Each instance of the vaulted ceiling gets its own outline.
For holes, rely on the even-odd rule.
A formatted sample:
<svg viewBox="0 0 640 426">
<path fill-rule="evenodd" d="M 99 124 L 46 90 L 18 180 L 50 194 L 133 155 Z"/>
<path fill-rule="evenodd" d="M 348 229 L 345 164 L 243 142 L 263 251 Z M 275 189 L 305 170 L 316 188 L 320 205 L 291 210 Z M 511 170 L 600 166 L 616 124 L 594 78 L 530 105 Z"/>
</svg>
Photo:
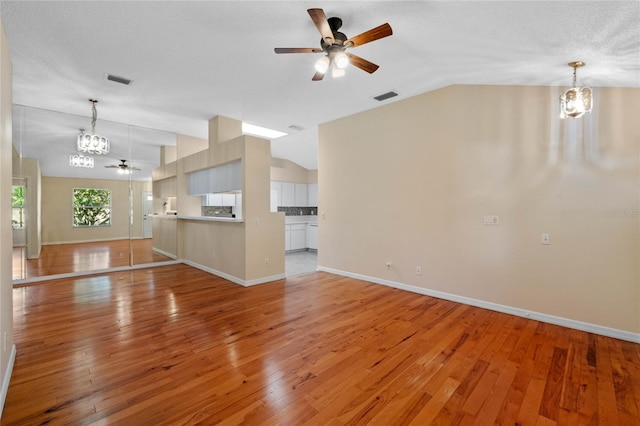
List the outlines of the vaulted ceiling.
<svg viewBox="0 0 640 426">
<path fill-rule="evenodd" d="M 78 120 L 62 120 L 57 113 L 77 115 L 89 128 L 91 109 L 88 98 L 98 98 L 98 130 L 109 128 L 100 120 L 207 138 L 207 120 L 220 115 L 290 133 L 272 143 L 273 156 L 289 159 L 309 169 L 316 168 L 317 126 L 321 123 L 453 84 L 569 86 L 572 79 L 568 61 L 581 60 L 588 64 L 577 72 L 583 85 L 640 87 L 640 2 L 588 1 L 348 1 L 324 2 L 288 1 L 89 1 L 0 1 L 0 11 L 13 61 L 14 104 L 43 110 L 34 120 L 14 121 L 14 127 L 22 127 L 24 141 L 33 138 L 26 127 L 38 124 L 38 136 L 55 132 L 57 139 L 40 136 L 39 154 L 68 143 L 71 150 L 78 130 Z M 372 75 L 350 66 L 344 77 L 311 82 L 318 54 L 275 55 L 274 47 L 319 47 L 320 35 L 306 12 L 307 8 L 322 7 L 328 17 L 337 16 L 343 20 L 341 31 L 350 37 L 388 21 L 394 35 L 350 50 L 381 67 Z M 105 79 L 106 73 L 134 80 L 129 87 Z M 393 90 L 400 95 L 381 103 L 372 97 Z M 160 144 L 168 142 L 157 134 L 150 138 Z M 122 154 L 114 153 L 108 161 L 113 162 Z M 291 125 L 303 126 L 303 130 L 291 130 Z"/>
</svg>

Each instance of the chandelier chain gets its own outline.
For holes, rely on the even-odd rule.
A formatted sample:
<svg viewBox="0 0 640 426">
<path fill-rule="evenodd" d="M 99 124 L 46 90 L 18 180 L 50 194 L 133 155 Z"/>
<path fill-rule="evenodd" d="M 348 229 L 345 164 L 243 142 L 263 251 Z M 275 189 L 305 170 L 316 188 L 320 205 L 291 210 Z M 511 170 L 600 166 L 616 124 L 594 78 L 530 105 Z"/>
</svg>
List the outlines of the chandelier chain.
<svg viewBox="0 0 640 426">
<path fill-rule="evenodd" d="M 92 134 L 95 134 L 95 128 L 97 117 L 97 110 L 95 105 L 96 101 L 92 101 Z M 574 78 L 574 84 L 575 82 L 575 76 Z"/>
</svg>

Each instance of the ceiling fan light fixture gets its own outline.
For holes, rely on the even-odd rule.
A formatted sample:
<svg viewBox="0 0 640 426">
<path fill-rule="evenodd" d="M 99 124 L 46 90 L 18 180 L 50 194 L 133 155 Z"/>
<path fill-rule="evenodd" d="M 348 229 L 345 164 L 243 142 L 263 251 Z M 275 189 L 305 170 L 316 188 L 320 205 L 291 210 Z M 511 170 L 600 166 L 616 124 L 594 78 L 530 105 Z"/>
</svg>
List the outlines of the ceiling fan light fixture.
<svg viewBox="0 0 640 426">
<path fill-rule="evenodd" d="M 325 55 L 317 60 L 315 64 L 315 70 L 318 72 L 323 74 L 326 73 L 330 65 L 330 61 L 329 57 Z"/>
<path fill-rule="evenodd" d="M 337 68 L 341 69 L 345 69 L 349 64 L 349 59 L 345 52 L 343 51 L 336 53 L 336 54 L 334 58 L 334 64 L 335 62 Z"/>
<path fill-rule="evenodd" d="M 578 87 L 576 81 L 576 69 L 585 65 L 585 63 L 580 61 L 571 62 L 567 64 L 573 68 L 573 83 L 572 87 L 563 93 L 560 98 L 560 118 L 565 119 L 568 117 L 578 118 L 591 111 L 593 103 L 591 87 Z"/>
<path fill-rule="evenodd" d="M 97 118 L 97 114 L 96 103 L 99 101 L 92 99 L 88 99 L 92 104 L 92 129 L 91 134 L 85 134 L 84 129 L 80 129 L 80 133 L 77 137 L 77 151 L 97 155 L 104 155 L 109 153 L 110 149 L 110 143 L 108 138 L 95 134 L 95 126 Z"/>
<path fill-rule="evenodd" d="M 344 77 L 342 76 L 346 75 L 346 72 L 344 68 L 340 68 L 334 63 L 332 67 L 332 77 L 335 78 Z"/>
</svg>

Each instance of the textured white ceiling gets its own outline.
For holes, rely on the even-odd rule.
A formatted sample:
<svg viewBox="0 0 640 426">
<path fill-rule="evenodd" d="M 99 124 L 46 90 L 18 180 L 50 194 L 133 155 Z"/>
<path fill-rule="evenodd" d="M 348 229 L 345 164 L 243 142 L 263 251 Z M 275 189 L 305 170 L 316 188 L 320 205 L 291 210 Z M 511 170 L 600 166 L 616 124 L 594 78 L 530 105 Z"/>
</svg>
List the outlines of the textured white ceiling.
<svg viewBox="0 0 640 426">
<path fill-rule="evenodd" d="M 577 75 L 583 85 L 640 87 L 640 1 L 553 1 L 356 1 L 317 2 L 295 1 L 129 1 L 0 1 L 0 10 L 13 61 L 14 104 L 83 116 L 89 123 L 90 107 L 87 98 L 98 98 L 99 122 L 103 120 L 207 138 L 207 121 L 218 114 L 293 134 L 272 142 L 273 156 L 290 159 L 309 169 L 316 168 L 317 124 L 382 105 L 371 97 L 392 90 L 400 94 L 389 103 L 452 84 L 538 85 L 565 86 L 571 83 L 571 71 L 566 62 L 580 59 L 588 64 Z M 372 76 L 351 66 L 343 78 L 312 82 L 313 65 L 319 54 L 275 55 L 273 47 L 317 47 L 321 38 L 305 9 L 322 6 L 328 16 L 339 16 L 343 21 L 342 31 L 350 37 L 388 21 L 395 34 L 350 51 L 381 66 Z M 105 80 L 105 72 L 135 80 L 129 87 Z M 289 125 L 303 125 L 304 131 L 291 131 Z M 78 128 L 72 127 L 68 137 L 73 140 Z"/>
</svg>

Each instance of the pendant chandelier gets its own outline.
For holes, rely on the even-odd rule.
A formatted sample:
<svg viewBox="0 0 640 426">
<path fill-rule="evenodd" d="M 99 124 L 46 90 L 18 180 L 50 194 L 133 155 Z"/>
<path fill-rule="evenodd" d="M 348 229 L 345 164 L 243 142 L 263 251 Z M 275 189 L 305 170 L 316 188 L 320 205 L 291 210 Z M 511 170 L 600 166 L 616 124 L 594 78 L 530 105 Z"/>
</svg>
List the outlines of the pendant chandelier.
<svg viewBox="0 0 640 426">
<path fill-rule="evenodd" d="M 92 129 L 91 134 L 85 134 L 84 129 L 80 129 L 80 133 L 77 138 L 77 151 L 98 155 L 104 155 L 109 153 L 110 147 L 110 143 L 108 138 L 95 134 L 95 128 L 97 117 L 96 103 L 99 101 L 92 99 L 88 99 L 92 104 L 92 123 L 91 121 Z"/>
<path fill-rule="evenodd" d="M 590 112 L 592 108 L 592 90 L 588 87 L 578 87 L 576 80 L 576 72 L 577 68 L 585 66 L 586 64 L 580 61 L 574 61 L 567 64 L 573 68 L 573 87 L 564 92 L 564 93 L 560 98 L 560 118 L 565 119 L 568 117 L 579 118 L 587 112 Z"/>
</svg>

